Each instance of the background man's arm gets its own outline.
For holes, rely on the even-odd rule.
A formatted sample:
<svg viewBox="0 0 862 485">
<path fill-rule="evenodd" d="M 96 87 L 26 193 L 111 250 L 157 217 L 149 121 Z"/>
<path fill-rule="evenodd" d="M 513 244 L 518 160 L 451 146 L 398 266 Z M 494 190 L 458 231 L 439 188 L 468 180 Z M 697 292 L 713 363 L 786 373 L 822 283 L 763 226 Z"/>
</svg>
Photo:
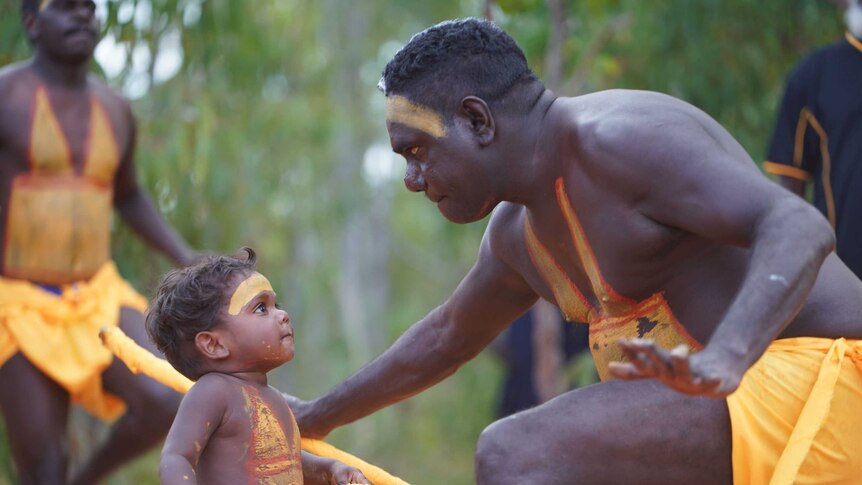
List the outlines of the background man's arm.
<svg viewBox="0 0 862 485">
<path fill-rule="evenodd" d="M 184 266 L 192 263 L 197 255 L 167 223 L 159 213 L 150 199 L 138 184 L 134 159 L 134 155 L 136 136 L 136 124 L 130 109 L 126 106 L 127 120 L 132 132 L 130 141 L 124 152 L 122 160 L 115 177 L 115 183 L 114 204 L 122 219 L 149 245 L 166 256 L 176 265 Z"/>
<path fill-rule="evenodd" d="M 535 302 L 537 297 L 518 274 L 492 254 L 487 232 L 477 262 L 447 301 L 409 328 L 387 351 L 320 398 L 309 403 L 290 402 L 303 437 L 321 438 L 337 427 L 357 420 L 387 406 L 410 397 L 430 387 L 452 374 L 462 365 L 473 358 L 495 338 L 511 321 L 524 312 Z"/>
<path fill-rule="evenodd" d="M 827 222 L 813 207 L 762 176 L 743 148 L 716 122 L 698 110 L 668 97 L 667 106 L 638 121 L 636 116 L 620 124 L 618 143 L 607 146 L 633 169 L 631 175 L 640 180 L 652 180 L 655 186 L 648 188 L 642 210 L 644 215 L 662 224 L 679 228 L 716 242 L 751 248 L 748 269 L 737 294 L 703 351 L 689 358 L 685 355 L 671 356 L 646 350 L 646 360 L 655 359 L 646 368 L 661 368 L 668 360 L 682 378 L 671 375 L 657 376 L 667 384 L 683 392 L 721 397 L 735 390 L 746 370 L 758 360 L 768 346 L 792 320 L 801 308 L 816 279 L 821 265 L 834 246 L 834 236 Z M 636 346 L 623 346 L 632 358 L 645 347 L 636 341 Z M 625 377 L 621 367 L 617 366 L 617 377 Z"/>
</svg>

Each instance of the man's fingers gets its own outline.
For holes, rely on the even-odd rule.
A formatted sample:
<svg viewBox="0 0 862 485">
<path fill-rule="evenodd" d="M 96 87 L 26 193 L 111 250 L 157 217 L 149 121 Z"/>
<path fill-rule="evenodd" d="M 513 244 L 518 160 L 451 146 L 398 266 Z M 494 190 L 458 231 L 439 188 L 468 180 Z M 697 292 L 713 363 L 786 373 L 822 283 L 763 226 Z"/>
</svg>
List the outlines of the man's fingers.
<svg viewBox="0 0 862 485">
<path fill-rule="evenodd" d="M 611 362 L 609 365 L 609 371 L 613 377 L 623 380 L 634 380 L 647 378 L 652 376 L 646 375 L 633 364 L 628 362 Z"/>
<path fill-rule="evenodd" d="M 650 341 L 646 343 L 644 348 L 640 352 L 640 354 L 650 361 L 653 368 L 654 368 L 658 377 L 664 375 L 672 378 L 671 368 L 671 362 L 665 351 Z"/>
<path fill-rule="evenodd" d="M 671 367 L 674 377 L 688 381 L 693 381 L 693 377 L 691 373 L 689 358 L 689 351 L 686 345 L 679 345 L 670 352 Z"/>
<path fill-rule="evenodd" d="M 624 358 L 630 362 L 634 366 L 644 375 L 654 376 L 658 370 L 654 368 L 651 360 L 641 353 L 639 347 L 632 346 L 629 342 L 624 341 L 620 341 L 619 345 Z"/>
</svg>

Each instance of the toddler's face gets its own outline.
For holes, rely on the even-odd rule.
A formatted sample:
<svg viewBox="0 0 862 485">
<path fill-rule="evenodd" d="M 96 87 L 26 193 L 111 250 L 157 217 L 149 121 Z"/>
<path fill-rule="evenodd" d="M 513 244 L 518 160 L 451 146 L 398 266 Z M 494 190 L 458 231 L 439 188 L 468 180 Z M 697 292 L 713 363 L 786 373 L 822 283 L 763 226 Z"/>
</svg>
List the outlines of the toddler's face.
<svg viewBox="0 0 862 485">
<path fill-rule="evenodd" d="M 267 279 L 259 273 L 255 272 L 250 274 L 238 274 L 233 279 L 227 306 L 222 316 L 223 325 L 231 335 L 231 353 L 237 356 L 242 368 L 249 371 L 261 371 L 266 372 L 294 358 L 294 346 L 293 329 L 288 314 L 276 304 L 276 295 Z"/>
</svg>

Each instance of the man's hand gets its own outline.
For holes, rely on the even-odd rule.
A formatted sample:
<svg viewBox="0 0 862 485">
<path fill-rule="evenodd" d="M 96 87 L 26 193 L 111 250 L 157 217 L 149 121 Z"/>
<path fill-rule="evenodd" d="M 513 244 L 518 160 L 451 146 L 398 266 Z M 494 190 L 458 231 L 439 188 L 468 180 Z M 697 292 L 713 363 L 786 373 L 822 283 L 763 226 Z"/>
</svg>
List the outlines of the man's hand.
<svg viewBox="0 0 862 485">
<path fill-rule="evenodd" d="M 302 437 L 317 439 L 322 439 L 326 437 L 332 429 L 323 429 L 317 426 L 313 421 L 313 413 L 314 401 L 304 401 L 294 396 L 282 392 L 282 394 L 290 407 L 293 414 Z"/>
<path fill-rule="evenodd" d="M 716 398 L 725 398 L 737 389 L 746 370 L 738 360 L 720 359 L 712 355 L 708 348 L 691 356 L 686 345 L 681 345 L 670 351 L 660 348 L 652 340 L 642 339 L 625 339 L 618 342 L 623 354 L 630 362 L 610 362 L 609 370 L 615 378 L 623 380 L 656 379 L 673 389 L 683 394 Z"/>
</svg>

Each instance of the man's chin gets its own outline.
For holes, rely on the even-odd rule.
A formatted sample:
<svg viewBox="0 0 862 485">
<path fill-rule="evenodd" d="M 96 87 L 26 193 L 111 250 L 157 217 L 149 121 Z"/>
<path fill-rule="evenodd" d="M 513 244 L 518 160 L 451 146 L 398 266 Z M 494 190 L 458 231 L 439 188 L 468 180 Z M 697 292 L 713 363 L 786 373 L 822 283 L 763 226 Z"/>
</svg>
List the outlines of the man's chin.
<svg viewBox="0 0 862 485">
<path fill-rule="evenodd" d="M 493 207 L 487 208 L 482 208 L 481 210 L 467 213 L 461 212 L 456 213 L 446 209 L 443 205 L 438 204 L 438 210 L 448 221 L 458 224 L 467 224 L 479 221 L 487 217 Z"/>
</svg>

